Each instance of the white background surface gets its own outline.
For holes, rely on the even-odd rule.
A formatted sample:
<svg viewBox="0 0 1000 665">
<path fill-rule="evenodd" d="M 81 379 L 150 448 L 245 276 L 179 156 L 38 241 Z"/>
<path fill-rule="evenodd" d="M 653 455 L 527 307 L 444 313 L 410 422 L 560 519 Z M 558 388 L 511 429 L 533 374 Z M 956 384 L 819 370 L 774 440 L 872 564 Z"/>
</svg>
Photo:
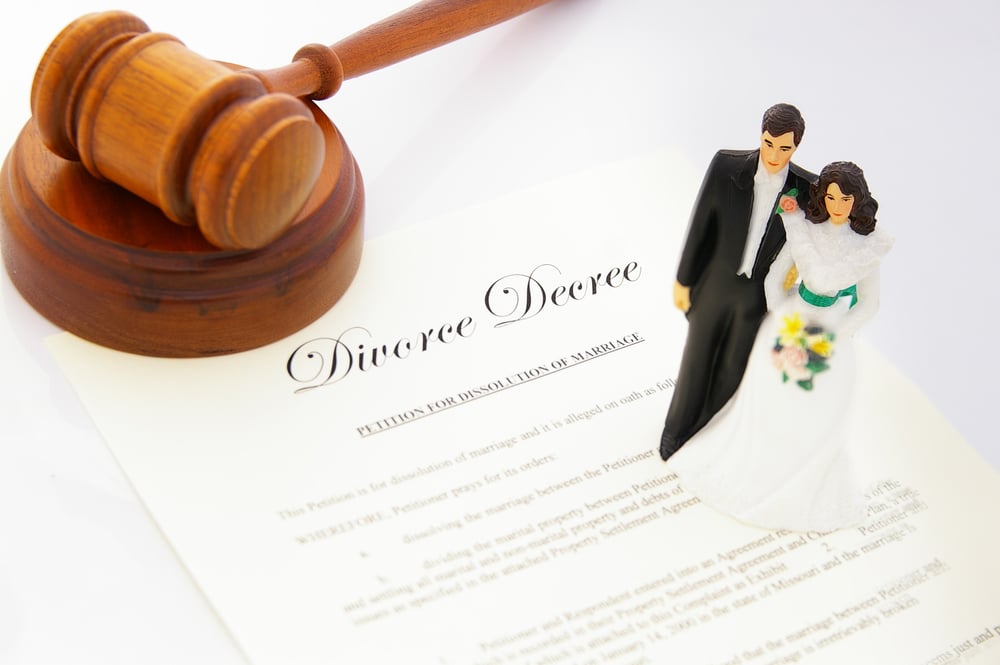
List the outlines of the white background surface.
<svg viewBox="0 0 1000 665">
<path fill-rule="evenodd" d="M 860 163 L 881 206 L 878 220 L 898 238 L 884 266 L 882 312 L 863 334 L 921 388 L 994 468 L 1000 468 L 1000 452 L 993 442 L 994 382 L 1000 370 L 993 339 L 994 263 L 1000 238 L 994 205 L 997 182 L 1000 47 L 994 37 L 1000 9 L 993 1 L 801 3 L 792 17 L 787 3 L 718 1 L 672 3 L 655 0 L 554 0 L 551 4 L 503 26 L 345 84 L 336 97 L 320 104 L 341 131 L 362 168 L 367 194 L 366 235 L 372 237 L 577 170 L 658 149 L 675 149 L 700 173 L 718 148 L 755 148 L 761 112 L 773 102 L 788 101 L 802 109 L 808 127 L 795 161 L 812 170 L 839 158 Z M 0 662 L 19 665 L 45 663 L 241 663 L 240 654 L 140 504 L 41 341 L 58 330 L 26 305 L 3 272 L 0 291 Z M 202 56 L 263 68 L 280 66 L 305 42 L 329 43 L 408 5 L 400 0 L 369 0 L 352 3 L 242 1 L 231 10 L 220 5 L 124 1 L 118 7 L 136 13 L 155 30 L 174 34 Z M 6 151 L 28 118 L 31 78 L 41 53 L 62 27 L 80 14 L 112 7 L 78 2 L 19 3 L 0 25 L 0 147 Z M 662 220 L 683 236 L 687 219 Z M 470 248 L 442 247 L 439 259 Z"/>
</svg>

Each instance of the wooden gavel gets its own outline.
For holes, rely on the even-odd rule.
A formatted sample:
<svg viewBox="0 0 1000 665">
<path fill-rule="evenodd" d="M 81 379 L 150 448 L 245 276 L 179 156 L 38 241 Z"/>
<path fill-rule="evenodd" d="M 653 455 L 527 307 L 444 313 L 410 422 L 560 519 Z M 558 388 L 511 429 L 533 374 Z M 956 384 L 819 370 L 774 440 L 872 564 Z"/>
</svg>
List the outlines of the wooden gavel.
<svg viewBox="0 0 1000 665">
<path fill-rule="evenodd" d="M 184 225 L 197 225 L 207 240 L 221 249 L 258 249 L 272 242 L 292 224 L 313 190 L 325 158 L 323 134 L 300 97 L 317 100 L 334 95 L 344 80 L 365 74 L 515 17 L 549 0 L 426 0 L 330 46 L 312 44 L 299 49 L 290 65 L 267 71 L 239 69 L 198 56 L 173 36 L 151 32 L 144 22 L 127 12 L 114 11 L 83 16 L 66 27 L 47 49 L 36 72 L 31 95 L 32 115 L 42 142 L 59 157 L 80 161 L 91 175 L 114 182 L 159 207 L 171 221 Z"/>
</svg>

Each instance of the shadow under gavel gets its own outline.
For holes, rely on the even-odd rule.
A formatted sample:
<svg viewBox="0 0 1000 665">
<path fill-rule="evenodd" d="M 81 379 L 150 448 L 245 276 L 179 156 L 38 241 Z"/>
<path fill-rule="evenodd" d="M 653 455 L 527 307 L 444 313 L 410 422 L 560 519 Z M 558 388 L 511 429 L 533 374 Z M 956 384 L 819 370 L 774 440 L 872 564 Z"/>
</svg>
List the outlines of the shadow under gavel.
<svg viewBox="0 0 1000 665">
<path fill-rule="evenodd" d="M 86 15 L 67 26 L 49 46 L 36 72 L 31 94 L 32 115 L 41 141 L 59 157 L 81 162 L 90 174 L 117 184 L 158 207 L 171 222 L 196 226 L 211 244 L 222 249 L 256 249 L 266 246 L 285 232 L 308 201 L 326 159 L 323 133 L 302 98 L 317 100 L 332 96 L 344 81 L 397 62 L 504 21 L 543 4 L 549 0 L 426 0 L 328 47 L 314 44 L 300 49 L 288 66 L 265 71 L 235 68 L 199 56 L 170 35 L 152 32 L 140 18 L 118 11 Z"/>
</svg>

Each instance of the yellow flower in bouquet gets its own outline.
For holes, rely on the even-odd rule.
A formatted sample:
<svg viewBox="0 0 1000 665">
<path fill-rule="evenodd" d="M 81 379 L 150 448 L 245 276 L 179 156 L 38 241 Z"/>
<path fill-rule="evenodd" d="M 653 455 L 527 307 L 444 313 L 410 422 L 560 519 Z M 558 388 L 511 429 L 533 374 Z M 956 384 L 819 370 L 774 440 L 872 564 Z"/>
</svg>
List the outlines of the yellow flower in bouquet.
<svg viewBox="0 0 1000 665">
<path fill-rule="evenodd" d="M 805 335 L 804 331 L 805 325 L 799 313 L 794 313 L 792 316 L 783 316 L 783 326 L 778 330 L 779 341 L 782 346 L 795 346 L 800 345 L 802 340 Z"/>
<path fill-rule="evenodd" d="M 809 350 L 824 358 L 828 358 L 832 354 L 834 345 L 830 335 L 825 333 L 806 336 L 806 345 Z"/>
<path fill-rule="evenodd" d="M 834 333 L 825 332 L 821 326 L 804 322 L 799 312 L 783 317 L 771 355 L 774 366 L 780 371 L 782 382 L 792 381 L 804 390 L 811 391 L 814 386 L 814 376 L 829 369 L 829 361 L 834 351 Z"/>
</svg>

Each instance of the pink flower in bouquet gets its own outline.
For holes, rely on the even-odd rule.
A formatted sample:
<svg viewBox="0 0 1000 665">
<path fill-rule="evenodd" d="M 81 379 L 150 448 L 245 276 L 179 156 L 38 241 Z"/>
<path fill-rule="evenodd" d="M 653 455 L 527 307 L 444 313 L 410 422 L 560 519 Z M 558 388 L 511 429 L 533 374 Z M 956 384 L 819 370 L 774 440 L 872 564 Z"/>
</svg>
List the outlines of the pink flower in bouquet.
<svg viewBox="0 0 1000 665">
<path fill-rule="evenodd" d="M 772 354 L 772 358 L 776 367 L 787 375 L 788 378 L 795 381 L 807 380 L 811 377 L 811 373 L 806 367 L 808 360 L 808 354 L 805 349 L 798 346 L 786 346 Z"/>
</svg>

